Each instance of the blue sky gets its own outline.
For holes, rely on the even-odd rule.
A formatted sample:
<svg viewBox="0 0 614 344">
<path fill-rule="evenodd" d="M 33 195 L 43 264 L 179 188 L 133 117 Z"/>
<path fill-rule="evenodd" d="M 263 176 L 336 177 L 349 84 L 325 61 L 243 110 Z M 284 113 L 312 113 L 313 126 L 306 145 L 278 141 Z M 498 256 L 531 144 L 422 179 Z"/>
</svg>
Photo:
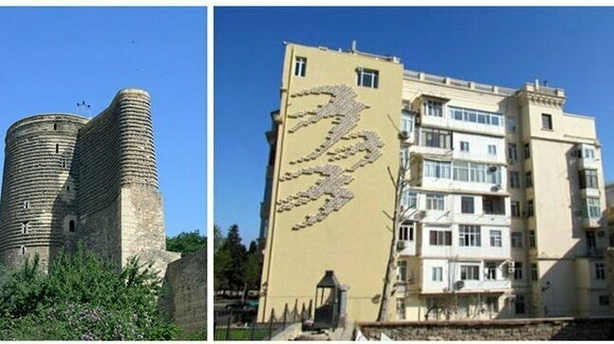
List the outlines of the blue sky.
<svg viewBox="0 0 614 344">
<path fill-rule="evenodd" d="M 264 134 L 270 127 L 269 113 L 279 107 L 279 90 L 284 48 L 281 42 L 288 41 L 309 45 L 348 49 L 353 39 L 357 40 L 357 50 L 400 57 L 406 69 L 507 87 L 517 88 L 536 79 L 548 81 L 549 86 L 565 89 L 567 98 L 564 108 L 567 113 L 584 114 L 596 117 L 597 133 L 603 147 L 603 162 L 606 181 L 614 180 L 614 102 L 610 101 L 614 95 L 614 8 L 415 8 L 344 8 L 338 7 L 316 8 L 265 8 L 216 7 L 214 14 L 214 108 L 214 222 L 220 225 L 224 232 L 234 223 L 238 224 L 245 243 L 257 237 L 259 226 L 259 207 L 262 200 L 268 149 Z"/>
<path fill-rule="evenodd" d="M 0 129 L 2 141 L 9 126 L 19 119 L 40 113 L 58 112 L 75 114 L 77 102 L 84 101 L 91 105 L 92 117 L 105 109 L 119 90 L 125 88 L 140 88 L 149 92 L 152 98 L 152 111 L 160 190 L 163 197 L 167 235 L 173 236 L 183 231 L 199 230 L 204 233 L 206 226 L 206 8 L 0 8 Z M 4 161 L 3 148 L 0 156 Z"/>
</svg>

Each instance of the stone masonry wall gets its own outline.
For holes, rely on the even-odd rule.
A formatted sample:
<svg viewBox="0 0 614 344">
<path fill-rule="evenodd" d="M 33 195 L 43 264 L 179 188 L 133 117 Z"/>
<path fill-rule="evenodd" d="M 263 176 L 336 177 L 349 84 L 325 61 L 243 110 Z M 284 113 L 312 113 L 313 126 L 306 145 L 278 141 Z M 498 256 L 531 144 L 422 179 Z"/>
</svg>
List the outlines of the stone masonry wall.
<svg viewBox="0 0 614 344">
<path fill-rule="evenodd" d="M 0 258 L 5 265 L 12 266 L 20 264 L 24 258 L 35 253 L 40 254 L 42 266 L 46 266 L 63 246 L 65 237 L 69 235 L 70 221 L 75 219 L 76 210 L 74 202 L 76 190 L 73 154 L 78 131 L 89 121 L 79 116 L 64 114 L 48 114 L 29 117 L 15 123 L 8 129 L 5 142 L 5 156 L 2 189 L 2 198 L 0 202 Z"/>
<path fill-rule="evenodd" d="M 207 257 L 206 250 L 202 250 L 198 252 L 171 263 L 168 266 L 164 280 L 163 287 L 167 288 L 168 293 L 165 297 L 160 299 L 160 305 L 167 310 L 168 316 L 184 331 L 188 333 L 203 331 L 206 327 L 207 319 L 207 315 L 206 311 L 207 307 L 206 273 L 207 269 Z"/>
<path fill-rule="evenodd" d="M 162 199 L 158 186 L 149 93 L 136 89 L 125 89 L 118 92 L 108 108 L 91 120 L 73 115 L 36 115 L 17 122 L 8 129 L 6 140 L 4 175 L 0 205 L 0 260 L 5 265 L 16 266 L 29 254 L 39 251 L 45 266 L 63 248 L 74 249 L 79 241 L 87 248 L 123 264 L 129 257 L 137 254 L 154 261 L 163 274 L 167 263 L 179 258 L 178 254 L 165 251 L 165 236 Z"/>
<path fill-rule="evenodd" d="M 483 340 L 493 341 L 498 340 L 608 340 L 614 339 L 614 318 L 575 319 L 571 318 L 552 318 L 550 319 L 498 320 L 490 321 L 461 321 L 439 322 L 393 322 L 380 324 L 374 323 L 363 323 L 357 324 L 357 329 L 370 340 L 379 340 L 382 333 L 394 340 L 470 340 L 474 341 Z"/>
</svg>

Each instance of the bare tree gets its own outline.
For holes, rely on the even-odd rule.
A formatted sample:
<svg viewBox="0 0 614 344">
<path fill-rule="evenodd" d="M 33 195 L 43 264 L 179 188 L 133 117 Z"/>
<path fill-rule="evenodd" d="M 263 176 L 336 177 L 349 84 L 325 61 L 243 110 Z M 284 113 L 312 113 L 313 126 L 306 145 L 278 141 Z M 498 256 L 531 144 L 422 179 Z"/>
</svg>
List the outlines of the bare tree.
<svg viewBox="0 0 614 344">
<path fill-rule="evenodd" d="M 408 186 L 410 181 L 405 177 L 409 166 L 409 156 L 405 158 L 401 158 L 398 170 L 395 177 L 389 166 L 387 169 L 390 178 L 395 190 L 395 194 L 394 211 L 392 216 L 384 212 L 392 221 L 391 238 L 389 249 L 389 253 L 384 280 L 383 289 L 377 321 L 379 322 L 388 320 L 388 315 L 390 299 L 393 291 L 393 283 L 395 275 L 396 259 L 396 248 L 397 236 L 404 217 L 407 210 L 402 208 L 402 199 L 404 190 Z M 407 138 L 408 133 L 399 131 L 399 139 L 403 141 Z"/>
</svg>

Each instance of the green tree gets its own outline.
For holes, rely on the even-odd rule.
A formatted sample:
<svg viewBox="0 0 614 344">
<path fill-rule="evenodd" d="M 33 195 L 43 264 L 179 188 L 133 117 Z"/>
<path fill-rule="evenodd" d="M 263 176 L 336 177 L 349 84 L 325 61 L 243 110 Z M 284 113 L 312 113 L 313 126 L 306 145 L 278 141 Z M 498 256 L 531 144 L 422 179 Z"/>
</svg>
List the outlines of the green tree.
<svg viewBox="0 0 614 344">
<path fill-rule="evenodd" d="M 198 230 L 190 232 L 183 232 L 174 237 L 166 237 L 166 247 L 168 251 L 176 252 L 180 252 L 184 256 L 197 252 L 206 248 L 206 237 L 200 234 Z"/>
<path fill-rule="evenodd" d="M 62 253 L 51 267 L 48 274 L 39 273 L 37 256 L 3 280 L 0 289 L 0 339 L 5 340 L 166 340 L 173 339 L 177 332 L 176 326 L 163 319 L 157 306 L 157 299 L 161 293 L 160 279 L 150 266 L 141 265 L 136 258 L 128 261 L 123 268 L 107 261 L 100 260 L 91 253 L 84 253 L 81 247 L 77 253 L 70 255 Z"/>
</svg>

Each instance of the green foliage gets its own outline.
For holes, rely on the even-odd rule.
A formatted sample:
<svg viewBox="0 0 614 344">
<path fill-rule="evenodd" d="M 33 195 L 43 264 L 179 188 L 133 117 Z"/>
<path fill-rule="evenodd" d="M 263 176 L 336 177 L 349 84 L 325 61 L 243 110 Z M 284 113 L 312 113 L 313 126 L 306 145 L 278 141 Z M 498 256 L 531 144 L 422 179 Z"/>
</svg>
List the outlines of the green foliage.
<svg viewBox="0 0 614 344">
<path fill-rule="evenodd" d="M 228 230 L 226 238 L 221 241 L 220 247 L 214 254 L 214 288 L 217 290 L 231 290 L 236 291 L 241 290 L 246 291 L 250 289 L 259 289 L 262 267 L 262 257 L 259 242 L 251 241 L 248 251 L 242 243 L 238 225 L 232 225 Z"/>
<path fill-rule="evenodd" d="M 5 340 L 163 340 L 175 339 L 177 328 L 162 318 L 157 306 L 157 298 L 161 291 L 160 279 L 150 266 L 142 266 L 136 258 L 131 260 L 122 268 L 109 262 L 100 260 L 91 253 L 84 253 L 80 247 L 75 255 L 60 254 L 51 267 L 48 276 L 38 272 L 38 256 L 35 257 L 32 263 L 28 262 L 20 269 L 11 273 L 0 282 L 0 339 Z"/>
<path fill-rule="evenodd" d="M 184 256 L 197 252 L 206 248 L 206 237 L 200 234 L 198 230 L 191 232 L 183 232 L 174 237 L 166 237 L 166 250 L 174 252 L 180 252 Z"/>
</svg>

